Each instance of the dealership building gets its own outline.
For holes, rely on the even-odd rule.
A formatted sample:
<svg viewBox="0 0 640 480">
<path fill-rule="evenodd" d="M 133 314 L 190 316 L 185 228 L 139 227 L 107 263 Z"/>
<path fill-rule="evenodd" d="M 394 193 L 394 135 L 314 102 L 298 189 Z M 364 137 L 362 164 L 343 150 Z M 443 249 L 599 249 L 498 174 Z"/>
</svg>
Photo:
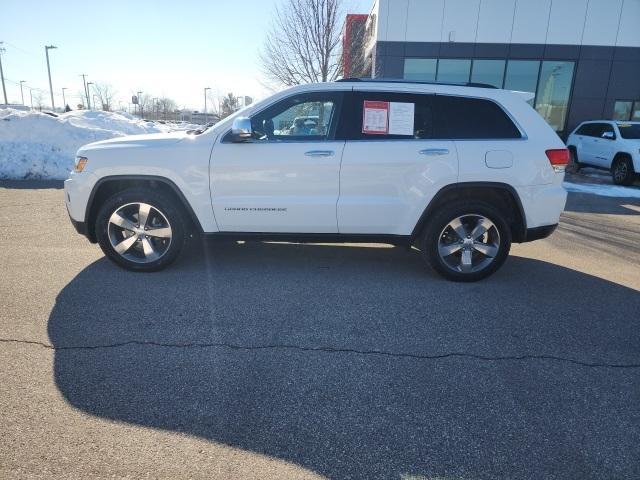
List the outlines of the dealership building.
<svg viewBox="0 0 640 480">
<path fill-rule="evenodd" d="M 493 85 L 497 87 L 534 93 L 533 106 L 560 135 L 564 135 L 583 120 L 598 119 L 640 120 L 640 0 L 376 0 L 370 14 L 362 20 L 364 33 L 361 50 L 352 52 L 352 57 L 362 56 L 357 68 L 352 68 L 351 77 L 357 75 L 439 82 L 474 82 Z M 362 18 L 352 17 L 351 22 L 355 24 Z M 348 29 L 356 31 L 355 25 L 350 25 Z"/>
</svg>

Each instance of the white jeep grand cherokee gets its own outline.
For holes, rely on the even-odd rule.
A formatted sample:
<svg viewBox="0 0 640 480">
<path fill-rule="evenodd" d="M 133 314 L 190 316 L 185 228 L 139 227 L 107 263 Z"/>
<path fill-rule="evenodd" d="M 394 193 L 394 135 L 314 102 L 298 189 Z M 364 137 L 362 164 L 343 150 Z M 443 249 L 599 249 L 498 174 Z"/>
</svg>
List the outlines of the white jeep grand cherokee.
<svg viewBox="0 0 640 480">
<path fill-rule="evenodd" d="M 561 140 L 520 94 L 478 85 L 450 85 L 355 79 L 332 83 L 296 86 L 249 107 L 209 128 L 192 132 L 124 137 L 90 144 L 78 150 L 75 169 L 65 183 L 66 204 L 74 226 L 118 265 L 136 271 L 156 271 L 174 262 L 191 232 L 217 237 L 308 242 L 376 242 L 417 247 L 434 270 L 451 280 L 474 281 L 494 273 L 507 258 L 511 243 L 547 238 L 557 225 L 567 197 L 562 182 L 569 154 Z"/>
</svg>

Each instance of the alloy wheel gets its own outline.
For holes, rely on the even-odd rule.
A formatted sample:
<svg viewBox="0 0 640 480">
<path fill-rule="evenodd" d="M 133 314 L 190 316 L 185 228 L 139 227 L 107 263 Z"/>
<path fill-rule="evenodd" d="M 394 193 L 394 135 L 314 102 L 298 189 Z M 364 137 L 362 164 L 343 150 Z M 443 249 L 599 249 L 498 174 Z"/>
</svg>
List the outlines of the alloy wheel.
<svg viewBox="0 0 640 480">
<path fill-rule="evenodd" d="M 456 272 L 469 273 L 477 272 L 487 267 L 498 254 L 500 247 L 500 235 L 497 228 L 492 221 L 482 215 L 474 214 L 467 214 L 455 218 L 446 225 L 440 234 L 438 242 L 438 253 L 442 261 L 447 267 Z"/>
<path fill-rule="evenodd" d="M 137 263 L 148 263 L 158 260 L 168 251 L 172 238 L 172 228 L 165 215 L 157 208 L 145 203 L 137 202 L 124 205 L 113 212 L 109 219 L 107 231 L 110 243 L 115 252 L 124 258 Z"/>
</svg>

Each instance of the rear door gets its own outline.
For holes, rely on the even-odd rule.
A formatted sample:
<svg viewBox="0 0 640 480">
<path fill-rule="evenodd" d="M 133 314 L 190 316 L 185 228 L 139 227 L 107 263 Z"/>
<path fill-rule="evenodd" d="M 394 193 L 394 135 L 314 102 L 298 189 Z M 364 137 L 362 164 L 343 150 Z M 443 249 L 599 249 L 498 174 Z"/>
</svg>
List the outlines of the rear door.
<svg viewBox="0 0 640 480">
<path fill-rule="evenodd" d="M 411 233 L 428 203 L 443 186 L 456 182 L 458 171 L 456 150 L 453 141 L 442 139 L 434 106 L 434 94 L 390 92 L 372 89 L 353 92 L 350 96 L 345 112 L 348 117 L 344 133 L 346 140 L 340 176 L 340 194 L 337 206 L 338 226 L 341 234 L 378 234 L 407 235 Z"/>
</svg>

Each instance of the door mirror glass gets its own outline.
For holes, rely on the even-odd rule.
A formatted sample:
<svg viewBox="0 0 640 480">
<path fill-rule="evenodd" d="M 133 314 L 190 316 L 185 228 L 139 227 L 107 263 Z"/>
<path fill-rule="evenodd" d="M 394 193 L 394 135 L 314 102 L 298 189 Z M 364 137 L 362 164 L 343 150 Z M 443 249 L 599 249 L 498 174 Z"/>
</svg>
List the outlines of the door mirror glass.
<svg viewBox="0 0 640 480">
<path fill-rule="evenodd" d="M 602 138 L 611 140 L 615 139 L 615 136 L 613 132 L 609 131 L 604 131 L 601 136 Z"/>
<path fill-rule="evenodd" d="M 251 120 L 246 117 L 238 117 L 234 119 L 232 126 L 232 138 L 234 142 L 242 142 L 247 140 L 252 137 L 252 133 Z"/>
</svg>

